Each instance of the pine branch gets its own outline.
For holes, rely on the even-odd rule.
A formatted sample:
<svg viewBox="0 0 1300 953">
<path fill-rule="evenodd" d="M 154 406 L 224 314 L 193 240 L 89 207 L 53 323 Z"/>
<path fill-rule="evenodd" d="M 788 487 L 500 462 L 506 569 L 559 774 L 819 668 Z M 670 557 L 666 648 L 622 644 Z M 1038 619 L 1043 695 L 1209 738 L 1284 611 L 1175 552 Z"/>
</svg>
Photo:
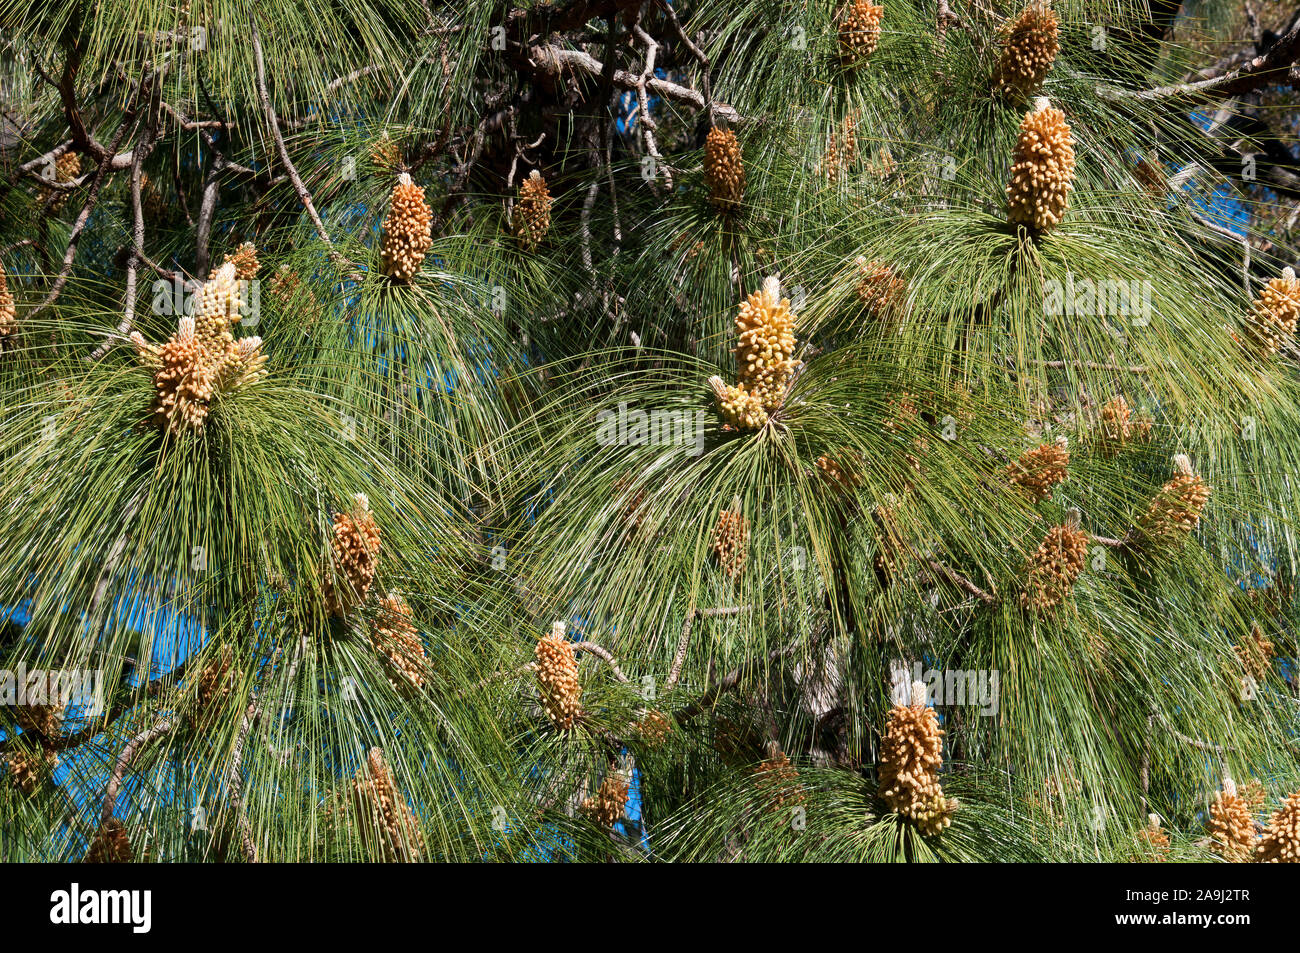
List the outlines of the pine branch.
<svg viewBox="0 0 1300 953">
<path fill-rule="evenodd" d="M 359 283 L 363 280 L 359 267 L 339 252 L 334 246 L 312 199 L 289 155 L 278 120 L 267 89 L 264 57 L 256 20 L 256 13 L 249 17 L 250 34 L 255 60 L 258 95 L 282 164 L 292 183 L 300 201 L 310 218 L 320 239 L 327 248 L 330 260 L 345 270 L 349 278 Z"/>
</svg>

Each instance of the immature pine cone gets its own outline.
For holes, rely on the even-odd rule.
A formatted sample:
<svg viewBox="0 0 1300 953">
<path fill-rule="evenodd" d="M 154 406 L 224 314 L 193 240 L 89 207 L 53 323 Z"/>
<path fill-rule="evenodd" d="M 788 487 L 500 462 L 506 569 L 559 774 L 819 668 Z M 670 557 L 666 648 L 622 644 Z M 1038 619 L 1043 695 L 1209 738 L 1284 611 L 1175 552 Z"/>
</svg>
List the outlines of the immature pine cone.
<svg viewBox="0 0 1300 953">
<path fill-rule="evenodd" d="M 1141 536 L 1152 543 L 1181 547 L 1196 526 L 1211 494 L 1211 488 L 1192 471 L 1190 460 L 1184 454 L 1174 456 L 1176 476 L 1165 485 L 1138 520 L 1137 528 Z"/>
<path fill-rule="evenodd" d="M 777 752 L 775 756 L 767 758 L 754 768 L 756 784 L 770 796 L 772 808 L 778 810 L 788 803 L 798 804 L 805 802 L 805 792 L 799 780 L 799 774 L 787 755 L 783 752 Z"/>
<path fill-rule="evenodd" d="M 111 816 L 98 830 L 83 860 L 84 863 L 129 863 L 135 858 L 129 838 L 120 820 Z"/>
<path fill-rule="evenodd" d="M 579 810 L 601 829 L 608 829 L 622 819 L 626 805 L 629 799 L 629 780 L 617 772 L 611 772 L 603 780 L 597 792 L 583 801 Z"/>
<path fill-rule="evenodd" d="M 733 504 L 733 509 L 721 511 L 713 534 L 712 549 L 726 575 L 732 579 L 738 579 L 744 570 L 748 554 L 748 539 L 749 535 L 748 522 L 740 512 L 738 499 Z"/>
<path fill-rule="evenodd" d="M 1058 18 L 1046 0 L 1033 0 L 1022 12 L 1018 18 L 1004 27 L 1001 57 L 997 68 L 996 83 L 1005 93 L 1025 95 L 1035 91 L 1051 68 L 1059 50 L 1058 35 Z"/>
<path fill-rule="evenodd" d="M 582 712 L 581 699 L 582 691 L 578 676 L 578 664 L 570 642 L 565 637 L 565 623 L 555 622 L 551 635 L 540 638 L 535 648 L 536 675 L 540 691 L 541 702 L 552 722 L 561 730 L 570 730 Z"/>
<path fill-rule="evenodd" d="M 795 341 L 793 330 L 795 317 L 789 308 L 790 300 L 780 297 L 780 281 L 775 277 L 767 277 L 760 290 L 750 294 L 740 306 L 735 323 L 738 342 L 733 351 L 736 357 L 739 380 L 736 386 L 728 386 L 716 375 L 708 379 L 722 413 L 730 425 L 738 429 L 757 429 L 766 423 L 769 415 L 780 407 L 798 364 L 793 356 Z"/>
<path fill-rule="evenodd" d="M 396 785 L 380 748 L 372 747 L 368 753 L 366 764 L 357 770 L 352 782 L 354 807 L 363 824 L 382 838 L 383 860 L 388 861 L 417 862 L 424 845 L 417 817 Z"/>
<path fill-rule="evenodd" d="M 147 343 L 139 332 L 133 332 L 131 337 L 141 361 L 154 368 L 157 394 L 153 411 L 174 435 L 202 428 L 214 400 L 260 380 L 265 376 L 266 356 L 261 354 L 261 337 L 251 336 L 236 340 L 231 333 L 232 322 L 238 321 L 241 305 L 236 261 L 232 259 L 223 264 L 199 290 L 193 315 L 179 318 L 177 331 L 161 348 Z"/>
<path fill-rule="evenodd" d="M 30 796 L 36 791 L 42 781 L 58 766 L 59 760 L 57 752 L 52 749 L 44 749 L 43 757 L 18 750 L 14 750 L 0 760 L 7 765 L 7 772 L 14 783 L 23 794 Z"/>
<path fill-rule="evenodd" d="M 1034 502 L 1041 502 L 1050 496 L 1055 485 L 1067 481 L 1069 457 L 1067 437 L 1061 436 L 1051 443 L 1045 443 L 1025 452 L 1018 460 L 1006 467 L 1006 476 L 1011 484 L 1022 487 Z"/>
<path fill-rule="evenodd" d="M 1300 280 L 1296 276 L 1294 269 L 1286 267 L 1280 277 L 1274 278 L 1267 283 L 1254 303 L 1250 317 L 1249 332 L 1267 354 L 1274 354 L 1295 337 L 1300 311 Z"/>
<path fill-rule="evenodd" d="M 876 51 L 880 38 L 883 6 L 875 5 L 868 0 L 851 0 L 841 11 L 837 19 L 840 62 L 847 66 L 854 66 L 863 62 Z"/>
<path fill-rule="evenodd" d="M 1062 525 L 1051 529 L 1028 562 L 1026 588 L 1021 594 L 1022 607 L 1045 612 L 1061 604 L 1070 594 L 1085 565 L 1089 538 L 1087 533 L 1071 525 Z"/>
<path fill-rule="evenodd" d="M 432 242 L 430 227 L 433 215 L 425 200 L 425 190 L 413 183 L 409 174 L 401 173 L 391 195 L 390 210 L 384 223 L 381 250 L 384 272 L 398 282 L 409 283 L 417 273 Z"/>
<path fill-rule="evenodd" d="M 255 246 L 252 242 L 244 242 L 234 253 L 226 254 L 223 259 L 223 265 L 227 263 L 233 263 L 235 267 L 235 279 L 247 281 L 254 279 L 260 266 Z M 217 270 L 212 270 L 210 278 L 217 278 Z M 232 320 L 238 320 L 237 316 Z"/>
<path fill-rule="evenodd" d="M 1300 863 L 1300 791 L 1290 795 L 1272 815 L 1261 838 L 1255 848 L 1254 861 L 1261 863 Z"/>
<path fill-rule="evenodd" d="M 1254 623 L 1248 636 L 1233 648 L 1244 671 L 1257 682 L 1263 681 L 1271 669 L 1271 661 L 1274 655 L 1274 644 L 1267 639 L 1258 623 Z"/>
<path fill-rule="evenodd" d="M 1009 221 L 1021 223 L 1039 233 L 1046 233 L 1059 224 L 1068 206 L 1075 164 L 1074 143 L 1063 113 L 1051 107 L 1047 99 L 1041 97 L 1035 101 L 1035 109 L 1027 113 L 1021 123 L 1019 137 L 1014 153 L 1010 181 L 1006 189 Z"/>
<path fill-rule="evenodd" d="M 551 208 L 552 200 L 545 180 L 539 171 L 533 170 L 530 175 L 520 187 L 518 200 L 513 215 L 515 233 L 522 247 L 527 251 L 534 251 L 545 238 L 551 223 Z"/>
<path fill-rule="evenodd" d="M 351 512 L 340 512 L 334 517 L 331 544 L 335 573 L 339 578 L 341 585 L 337 587 L 333 579 L 327 579 L 324 592 L 327 609 L 331 616 L 343 617 L 364 600 L 376 575 L 382 542 L 380 530 L 370 509 L 368 498 L 365 494 L 355 494 Z"/>
<path fill-rule="evenodd" d="M 391 592 L 380 601 L 380 605 L 370 623 L 370 637 L 373 648 L 386 659 L 389 666 L 408 684 L 417 689 L 424 686 L 423 668 L 427 658 L 424 646 L 412 621 L 413 612 L 400 593 Z M 393 687 L 399 687 L 398 682 L 392 681 Z"/>
<path fill-rule="evenodd" d="M 892 320 L 901 316 L 905 302 L 907 283 L 890 265 L 877 261 L 868 261 L 861 255 L 856 260 L 859 276 L 855 291 L 859 299 L 873 317 L 883 320 Z"/>
<path fill-rule="evenodd" d="M 914 822 L 923 835 L 938 834 L 951 823 L 951 816 L 959 806 L 956 799 L 945 799 L 938 777 L 942 761 L 942 735 L 934 710 L 926 705 L 926 686 L 916 681 L 911 688 L 911 706 L 894 704 L 881 739 L 880 795 L 891 809 Z"/>
<path fill-rule="evenodd" d="M 828 181 L 834 182 L 842 175 L 849 172 L 857 160 L 858 150 L 855 119 L 851 116 L 846 116 L 839 131 L 832 131 L 821 165 L 822 171 Z"/>
<path fill-rule="evenodd" d="M 0 350 L 10 347 L 16 339 L 17 326 L 15 300 L 12 293 L 7 286 L 7 278 L 2 263 L 0 263 Z"/>
<path fill-rule="evenodd" d="M 705 183 L 710 193 L 710 202 L 724 211 L 734 210 L 740 206 L 744 196 L 746 177 L 742 153 L 735 133 L 728 129 L 713 127 L 707 135 L 703 162 Z"/>
<path fill-rule="evenodd" d="M 1137 837 L 1140 847 L 1140 855 L 1136 860 L 1164 862 L 1170 847 L 1170 840 L 1168 836 L 1161 828 L 1159 815 L 1153 813 L 1148 815 L 1148 826 L 1137 832 Z"/>
<path fill-rule="evenodd" d="M 1237 793 L 1235 785 L 1231 778 L 1224 778 L 1223 786 L 1210 806 L 1208 829 L 1212 840 L 1211 848 L 1227 861 L 1240 862 L 1248 858 L 1255 844 L 1254 820 L 1246 803 Z"/>
</svg>

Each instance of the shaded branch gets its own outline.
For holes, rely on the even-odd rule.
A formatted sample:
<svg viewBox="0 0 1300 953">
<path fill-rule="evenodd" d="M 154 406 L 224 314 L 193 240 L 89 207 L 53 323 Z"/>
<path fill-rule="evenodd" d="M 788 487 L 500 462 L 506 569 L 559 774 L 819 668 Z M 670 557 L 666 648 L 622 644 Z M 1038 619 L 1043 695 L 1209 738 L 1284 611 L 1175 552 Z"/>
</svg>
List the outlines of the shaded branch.
<svg viewBox="0 0 1300 953">
<path fill-rule="evenodd" d="M 149 728 L 132 738 L 123 749 L 110 776 L 101 807 L 101 822 L 106 821 L 113 816 L 117 798 L 124 777 L 134 759 L 149 745 L 174 730 L 176 723 L 171 716 L 162 716 Z"/>
</svg>

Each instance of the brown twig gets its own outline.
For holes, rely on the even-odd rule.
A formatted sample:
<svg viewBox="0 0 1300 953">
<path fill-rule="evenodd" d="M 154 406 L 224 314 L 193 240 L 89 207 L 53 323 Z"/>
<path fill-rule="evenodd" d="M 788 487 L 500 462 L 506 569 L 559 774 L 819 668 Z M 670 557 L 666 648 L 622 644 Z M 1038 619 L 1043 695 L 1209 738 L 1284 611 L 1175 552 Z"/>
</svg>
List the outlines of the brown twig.
<svg viewBox="0 0 1300 953">
<path fill-rule="evenodd" d="M 92 362 L 100 359 L 108 353 L 115 339 L 125 339 L 130 332 L 133 324 L 137 295 L 138 273 L 141 260 L 135 249 L 144 247 L 144 222 L 141 191 L 143 161 L 152 150 L 157 140 L 159 124 L 157 112 L 153 111 L 144 135 L 134 151 L 134 159 L 131 169 L 131 201 L 133 224 L 133 245 L 128 254 L 127 271 L 123 315 L 114 335 L 109 337 L 92 351 L 88 358 Z"/>
<path fill-rule="evenodd" d="M 1156 713 L 1156 717 L 1164 728 L 1179 741 L 1201 750 L 1213 752 L 1221 756 L 1226 752 L 1233 752 L 1237 749 L 1230 746 L 1222 745 L 1204 741 L 1186 735 L 1173 728 L 1161 713 Z"/>
<path fill-rule="evenodd" d="M 976 597 L 987 605 L 991 605 L 997 602 L 997 597 L 980 588 L 962 574 L 948 567 L 931 557 L 927 557 L 925 561 L 931 570 L 970 595 Z"/>
<path fill-rule="evenodd" d="M 255 15 L 250 15 L 250 38 L 253 47 L 258 95 L 272 133 L 278 154 L 302 205 L 308 214 L 320 239 L 327 246 L 329 259 L 347 271 L 350 278 L 358 283 L 363 280 L 359 267 L 344 256 L 335 248 L 314 204 L 313 200 L 290 157 L 280 127 L 279 121 L 270 98 L 266 81 L 264 57 Z"/>
<path fill-rule="evenodd" d="M 133 125 L 138 109 L 140 96 L 137 96 L 131 107 L 125 115 L 108 148 L 102 152 L 85 201 L 71 231 L 60 271 L 45 300 L 29 314 L 28 319 L 33 319 L 55 302 L 69 279 L 76 256 L 80 238 L 97 203 L 102 185 L 129 127 Z M 141 83 L 142 90 L 148 87 L 149 81 L 148 76 Z"/>
<path fill-rule="evenodd" d="M 235 812 L 244 854 L 250 863 L 258 862 L 257 849 L 244 803 L 242 781 L 242 758 L 246 742 L 252 727 L 261 714 L 260 705 L 254 700 L 249 705 L 244 715 L 233 749 L 227 776 L 230 803 Z"/>
<path fill-rule="evenodd" d="M 1133 539 L 1133 531 L 1131 528 L 1122 538 L 1113 538 L 1090 534 L 1090 541 L 1106 547 L 1118 549 L 1125 549 L 1130 545 Z"/>
<path fill-rule="evenodd" d="M 1055 360 L 1043 362 L 1042 366 L 1047 369 L 1077 369 L 1098 370 L 1112 372 L 1123 372 L 1137 374 L 1146 374 L 1149 369 L 1144 365 L 1127 365 L 1089 361 L 1076 361 Z"/>
<path fill-rule="evenodd" d="M 607 650 L 595 643 L 587 641 L 580 641 L 572 644 L 571 648 L 575 651 L 584 651 L 601 659 L 608 665 L 617 679 L 625 684 L 629 681 L 626 675 L 620 669 L 614 656 Z"/>
<path fill-rule="evenodd" d="M 124 777 L 134 759 L 148 745 L 170 733 L 176 727 L 176 723 L 171 716 L 162 716 L 156 720 L 152 726 L 131 739 L 123 749 L 110 776 L 101 805 L 101 822 L 105 822 L 113 816 L 117 797 Z"/>
<path fill-rule="evenodd" d="M 683 723 L 712 706 L 721 696 L 739 685 L 751 666 L 750 664 L 742 664 L 729 672 L 720 679 L 713 681 L 709 688 L 700 696 L 677 711 L 673 716 L 676 721 Z M 783 656 L 792 652 L 795 646 L 791 644 L 781 648 L 771 650 L 766 657 L 766 662 L 770 664 Z"/>
<path fill-rule="evenodd" d="M 694 619 L 698 616 L 703 617 L 715 617 L 735 615 L 747 610 L 747 606 L 693 609 L 688 612 L 683 625 L 669 675 L 664 686 L 664 691 L 670 691 L 676 684 L 680 676 L 686 656 L 692 631 Z"/>
<path fill-rule="evenodd" d="M 589 54 L 583 51 L 564 49 L 554 45 L 530 46 L 527 52 L 530 65 L 538 71 L 559 77 L 563 68 L 577 69 L 596 77 L 603 76 L 605 69 L 604 65 Z M 664 98 L 701 110 L 709 108 L 711 118 L 720 117 L 731 123 L 738 123 L 741 117 L 735 108 L 726 104 L 707 102 L 701 92 L 664 79 L 651 76 L 645 82 L 646 90 Z M 638 90 L 638 77 L 625 70 L 616 69 L 611 73 L 614 84 L 626 90 Z"/>
<path fill-rule="evenodd" d="M 1181 83 L 1143 90 L 1125 90 L 1109 85 L 1097 86 L 1097 93 L 1103 98 L 1113 101 L 1132 99 L 1150 102 L 1191 95 L 1200 99 L 1221 99 L 1250 92 L 1271 84 L 1290 82 L 1294 85 L 1297 79 L 1291 69 L 1300 57 L 1300 18 L 1286 34 L 1281 37 L 1265 52 L 1252 58 L 1243 66 L 1220 76 L 1195 82 Z"/>
<path fill-rule="evenodd" d="M 659 45 L 641 26 L 638 13 L 638 20 L 632 25 L 632 32 L 646 47 L 644 65 L 640 75 L 636 77 L 635 88 L 638 103 L 637 124 L 641 131 L 646 152 L 653 162 L 655 173 L 650 180 L 654 185 L 654 190 L 658 191 L 658 181 L 659 169 L 663 170 L 664 188 L 665 192 L 671 192 L 673 188 L 672 169 L 665 162 L 658 148 L 655 136 L 658 125 L 651 114 L 647 89 L 647 83 L 654 74 Z"/>
</svg>

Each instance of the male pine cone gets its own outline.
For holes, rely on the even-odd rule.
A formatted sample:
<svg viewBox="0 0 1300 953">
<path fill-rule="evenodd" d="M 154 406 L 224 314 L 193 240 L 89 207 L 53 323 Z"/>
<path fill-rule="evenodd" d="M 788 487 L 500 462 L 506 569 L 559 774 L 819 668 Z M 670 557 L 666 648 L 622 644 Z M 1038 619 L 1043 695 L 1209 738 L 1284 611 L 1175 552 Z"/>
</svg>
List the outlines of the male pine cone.
<svg viewBox="0 0 1300 953">
<path fill-rule="evenodd" d="M 883 6 L 873 4 L 868 0 L 852 0 L 842 10 L 838 18 L 837 27 L 840 61 L 847 66 L 855 66 L 869 58 L 876 51 L 880 38 Z"/>
<path fill-rule="evenodd" d="M 1046 233 L 1059 224 L 1068 206 L 1075 165 L 1074 141 L 1062 111 L 1052 108 L 1046 98 L 1041 97 L 1035 101 L 1035 108 L 1023 117 L 1014 154 L 1010 180 L 1006 188 L 1009 221 L 1025 225 L 1038 233 Z"/>
<path fill-rule="evenodd" d="M 890 713 L 881 741 L 880 796 L 892 810 L 914 822 L 923 835 L 938 834 L 951 823 L 951 816 L 959 806 L 956 800 L 945 798 L 937 776 L 942 763 L 942 738 L 944 733 L 938 726 L 936 713 L 926 703 L 926 686 L 916 681 L 911 687 L 911 705 L 895 704 Z"/>
<path fill-rule="evenodd" d="M 520 187 L 518 200 L 513 215 L 513 223 L 516 236 L 522 247 L 527 251 L 534 251 L 544 239 L 550 227 L 552 199 L 545 180 L 539 171 L 533 170 L 530 175 Z"/>
<path fill-rule="evenodd" d="M 390 679 L 390 683 L 397 689 L 405 685 L 418 689 L 424 686 L 423 668 L 428 658 L 416 627 L 412 621 L 413 611 L 399 592 L 390 592 L 388 596 L 380 600 L 380 605 L 370 624 L 370 637 L 373 648 L 384 657 L 388 666 L 402 681 Z"/>
<path fill-rule="evenodd" d="M 721 510 L 714 532 L 711 547 L 726 575 L 732 579 L 738 579 L 743 572 L 747 561 L 749 532 L 748 522 L 740 511 L 738 498 L 730 510 Z"/>
<path fill-rule="evenodd" d="M 1255 847 L 1254 861 L 1262 863 L 1300 863 L 1300 791 L 1290 795 L 1272 815 L 1263 835 Z"/>
<path fill-rule="evenodd" d="M 752 293 L 741 305 L 735 323 L 738 341 L 735 350 L 739 380 L 736 386 L 728 386 L 716 375 L 709 382 L 722 412 L 730 425 L 738 429 L 757 429 L 766 423 L 770 414 L 780 407 L 797 365 L 794 356 L 794 315 L 790 309 L 789 300 L 780 297 L 780 283 L 776 277 L 767 277 L 760 291 Z"/>
<path fill-rule="evenodd" d="M 343 617 L 365 599 L 376 575 L 382 540 L 380 531 L 370 507 L 368 497 L 363 494 L 355 494 L 351 512 L 340 512 L 334 517 L 331 542 L 335 573 L 339 578 L 339 585 L 332 579 L 327 579 L 324 588 L 325 603 L 330 616 Z"/>
<path fill-rule="evenodd" d="M 1088 533 L 1068 524 L 1052 527 L 1028 562 L 1026 588 L 1021 594 L 1022 607 L 1044 613 L 1058 606 L 1069 596 L 1085 565 L 1089 539 Z"/>
<path fill-rule="evenodd" d="M 7 286 L 7 278 L 2 263 L 0 263 L 0 351 L 11 345 L 15 339 L 17 330 L 16 309 L 13 295 Z"/>
<path fill-rule="evenodd" d="M 746 182 L 746 177 L 742 153 L 735 133 L 728 129 L 715 127 L 707 134 L 704 156 L 704 177 L 711 203 L 725 211 L 731 211 L 739 207 L 743 199 Z"/>
<path fill-rule="evenodd" d="M 1222 787 L 1210 805 L 1208 828 L 1211 839 L 1211 848 L 1225 860 L 1239 862 L 1247 859 L 1255 844 L 1254 821 L 1246 802 L 1238 794 L 1232 778 L 1225 778 Z"/>
<path fill-rule="evenodd" d="M 385 861 L 415 862 L 419 860 L 424 844 L 417 817 L 398 788 L 380 748 L 374 747 L 369 750 L 366 764 L 358 769 L 353 779 L 353 797 L 354 807 L 363 824 L 382 837 L 382 856 Z"/>
<path fill-rule="evenodd" d="M 1034 0 L 1022 12 L 1016 20 L 1006 25 L 1003 32 L 1002 51 L 997 70 L 995 82 L 1005 93 L 1025 95 L 1036 91 L 1051 68 L 1059 49 L 1057 15 L 1044 0 Z"/>
<path fill-rule="evenodd" d="M 236 340 L 230 330 L 232 323 L 239 320 L 241 305 L 238 268 L 248 266 L 246 256 L 243 260 L 228 259 L 199 290 L 193 315 L 179 318 L 177 332 L 161 346 L 150 345 L 138 331 L 130 335 L 141 362 L 153 367 L 156 392 L 154 412 L 174 435 L 203 428 L 214 400 L 264 378 L 266 358 L 261 352 L 261 337 L 251 336 Z"/>
<path fill-rule="evenodd" d="M 578 676 L 578 665 L 572 647 L 564 635 L 565 626 L 564 622 L 555 622 L 550 636 L 542 636 L 534 649 L 536 673 L 542 705 L 551 721 L 562 730 L 571 729 L 582 711 L 581 700 L 582 691 Z"/>
<path fill-rule="evenodd" d="M 1137 530 L 1140 537 L 1149 543 L 1177 548 L 1182 546 L 1196 527 L 1211 494 L 1211 487 L 1199 476 L 1195 474 L 1187 456 L 1179 454 L 1174 457 L 1175 477 L 1164 485 L 1137 522 Z"/>
<path fill-rule="evenodd" d="M 425 189 L 413 183 L 409 174 L 402 172 L 392 193 L 389 213 L 384 223 L 381 251 L 384 273 L 399 282 L 409 283 L 418 272 L 425 255 L 432 243 L 430 228 L 432 214 L 425 200 Z"/>
<path fill-rule="evenodd" d="M 1069 453 L 1067 439 L 1063 436 L 1050 443 L 1044 443 L 1026 452 L 1015 462 L 1006 466 L 1006 476 L 1011 484 L 1022 488 L 1034 502 L 1041 502 L 1049 497 L 1057 484 L 1065 481 L 1068 476 Z"/>
<path fill-rule="evenodd" d="M 622 818 L 629 796 L 629 780 L 616 772 L 612 772 L 606 776 L 595 794 L 584 799 L 579 810 L 599 828 L 609 829 Z"/>
<path fill-rule="evenodd" d="M 1300 282 L 1293 268 L 1286 267 L 1281 276 L 1271 279 L 1265 286 L 1253 304 L 1248 331 L 1267 354 L 1274 354 L 1294 339 L 1300 319 Z"/>
</svg>

